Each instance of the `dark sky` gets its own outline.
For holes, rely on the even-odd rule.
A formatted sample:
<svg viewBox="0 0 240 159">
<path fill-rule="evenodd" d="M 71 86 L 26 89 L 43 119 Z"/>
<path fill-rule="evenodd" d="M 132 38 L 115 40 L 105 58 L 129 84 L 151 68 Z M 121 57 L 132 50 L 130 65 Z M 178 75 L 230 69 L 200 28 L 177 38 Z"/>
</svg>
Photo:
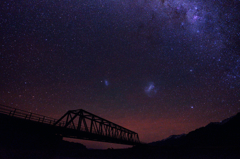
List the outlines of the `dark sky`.
<svg viewBox="0 0 240 159">
<path fill-rule="evenodd" d="M 0 103 L 56 118 L 60 118 L 66 111 L 81 108 L 100 116 L 138 133 L 142 142 L 149 142 L 160 140 L 174 134 L 186 133 L 214 121 L 220 121 L 233 115 L 240 111 L 240 0 L 119 0 L 1 0 L 0 23 L 1 44 L 0 55 Z M 100 143 L 90 143 L 88 147 L 101 148 L 105 147 Z"/>
</svg>

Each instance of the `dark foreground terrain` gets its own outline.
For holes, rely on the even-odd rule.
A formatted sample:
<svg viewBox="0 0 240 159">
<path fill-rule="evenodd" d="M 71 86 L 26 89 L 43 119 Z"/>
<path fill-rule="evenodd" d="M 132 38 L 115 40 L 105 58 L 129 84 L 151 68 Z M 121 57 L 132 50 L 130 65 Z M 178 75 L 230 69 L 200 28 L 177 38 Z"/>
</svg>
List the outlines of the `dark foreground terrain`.
<svg viewBox="0 0 240 159">
<path fill-rule="evenodd" d="M 1 120 L 0 135 L 0 159 L 16 159 L 20 158 L 25 159 L 99 159 L 240 159 L 240 112 L 238 114 L 219 123 L 211 123 L 204 127 L 195 130 L 187 134 L 179 135 L 174 135 L 164 140 L 144 145 L 135 146 L 135 147 L 127 149 L 90 150 L 81 144 L 73 143 L 61 140 L 53 135 L 51 136 L 44 135 L 45 129 L 41 130 L 41 135 L 32 135 L 37 133 L 28 130 L 28 126 L 22 129 L 23 125 L 15 124 L 14 127 L 9 127 L 9 124 L 6 124 L 5 120 Z M 28 131 L 22 131 L 27 129 Z"/>
<path fill-rule="evenodd" d="M 19 158 L 26 159 L 30 158 L 35 159 L 78 159 L 133 159 L 239 159 L 240 155 L 239 148 L 235 147 L 227 147 L 223 148 L 219 147 L 197 148 L 162 147 L 152 147 L 146 146 L 148 147 L 144 147 L 128 149 L 94 150 L 83 149 L 77 150 L 78 149 L 68 150 L 29 150 L 17 149 L 13 150 L 1 148 L 0 153 L 0 159 L 14 159 Z"/>
</svg>

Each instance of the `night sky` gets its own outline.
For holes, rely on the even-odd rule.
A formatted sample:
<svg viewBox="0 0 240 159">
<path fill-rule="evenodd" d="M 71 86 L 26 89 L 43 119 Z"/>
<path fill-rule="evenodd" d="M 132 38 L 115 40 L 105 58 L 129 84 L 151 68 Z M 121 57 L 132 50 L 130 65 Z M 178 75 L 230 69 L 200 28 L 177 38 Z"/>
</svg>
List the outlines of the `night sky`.
<svg viewBox="0 0 240 159">
<path fill-rule="evenodd" d="M 183 134 L 212 122 L 217 122 L 234 115 L 240 111 L 240 0 L 234 0 L 83 0 L 1 0 L 0 5 L 0 32 L 1 36 L 0 63 L 0 103 L 55 118 L 60 118 L 67 110 L 84 109 L 138 133 L 141 141 L 147 143 L 160 140 L 174 134 Z M 110 147 L 100 143 L 84 143 L 91 148 L 99 148 Z"/>
</svg>

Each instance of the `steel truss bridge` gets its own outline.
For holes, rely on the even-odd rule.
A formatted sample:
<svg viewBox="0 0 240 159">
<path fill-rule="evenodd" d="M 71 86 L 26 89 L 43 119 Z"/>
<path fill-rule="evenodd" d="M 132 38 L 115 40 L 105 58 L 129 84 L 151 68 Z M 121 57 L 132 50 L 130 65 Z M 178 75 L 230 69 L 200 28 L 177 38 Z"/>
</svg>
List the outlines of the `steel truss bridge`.
<svg viewBox="0 0 240 159">
<path fill-rule="evenodd" d="M 66 113 L 59 119 L 56 119 L 37 114 L 7 106 L 0 104 L 0 115 L 4 116 L 5 114 L 7 120 L 12 121 L 6 125 L 10 126 L 11 122 L 18 120 L 25 125 L 30 122 L 32 123 L 30 125 L 34 125 L 34 129 L 39 129 L 39 131 L 43 131 L 43 129 L 50 132 L 56 136 L 63 138 L 64 137 L 89 140 L 105 142 L 122 144 L 129 145 L 136 145 L 141 144 L 137 133 L 116 124 L 84 110 L 82 109 L 74 110 L 70 110 Z M 32 129 L 29 125 L 28 129 Z M 6 120 L 1 118 L 0 120 Z M 48 132 L 44 132 L 45 134 Z"/>
</svg>

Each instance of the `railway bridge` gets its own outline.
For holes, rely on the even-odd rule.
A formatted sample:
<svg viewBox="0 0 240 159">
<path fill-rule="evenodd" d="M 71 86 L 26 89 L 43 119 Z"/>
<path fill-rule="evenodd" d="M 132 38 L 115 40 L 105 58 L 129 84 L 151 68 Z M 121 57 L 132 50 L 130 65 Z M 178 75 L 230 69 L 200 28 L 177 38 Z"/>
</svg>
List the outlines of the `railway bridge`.
<svg viewBox="0 0 240 159">
<path fill-rule="evenodd" d="M 74 110 L 70 110 L 63 115 L 60 119 L 56 119 L 48 117 L 42 115 L 11 107 L 0 104 L 0 131 L 2 138 L 6 139 L 7 135 L 10 141 L 11 138 L 17 139 L 20 138 L 20 134 L 25 134 L 25 136 L 32 136 L 35 134 L 32 138 L 36 138 L 36 136 L 41 140 L 53 139 L 53 138 L 62 140 L 64 137 L 71 138 L 88 140 L 104 142 L 121 144 L 128 145 L 136 145 L 141 144 L 137 133 L 105 119 L 86 111 L 82 109 Z"/>
</svg>

